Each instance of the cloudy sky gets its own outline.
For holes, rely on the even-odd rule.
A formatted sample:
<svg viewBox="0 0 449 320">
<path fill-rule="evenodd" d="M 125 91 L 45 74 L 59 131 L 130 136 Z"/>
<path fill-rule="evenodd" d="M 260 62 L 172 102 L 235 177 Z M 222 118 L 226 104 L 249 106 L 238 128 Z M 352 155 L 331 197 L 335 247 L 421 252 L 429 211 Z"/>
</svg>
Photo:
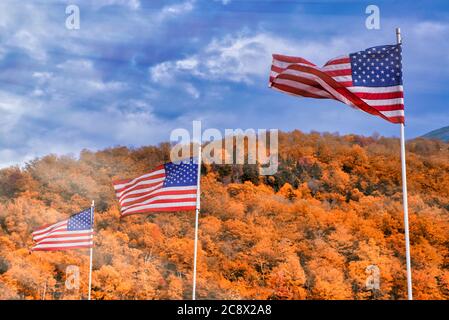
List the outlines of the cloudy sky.
<svg viewBox="0 0 449 320">
<path fill-rule="evenodd" d="M 283 130 L 322 131 L 370 135 L 375 132 L 388 136 L 398 136 L 398 126 L 348 107 L 338 102 L 295 98 L 269 89 L 267 84 L 272 52 L 301 56 L 320 65 L 335 56 L 375 46 L 395 42 L 394 26 L 402 27 L 404 46 L 404 81 L 408 138 L 415 137 L 437 128 L 449 125 L 449 5 L 447 1 L 376 1 L 216 0 L 110 0 L 70 1 L 55 0 L 23 1 L 1 0 L 0 5 L 0 167 L 19 164 L 49 153 L 75 154 L 85 147 L 94 150 L 117 145 L 137 146 L 153 144 L 168 140 L 172 129 L 180 127 L 190 129 L 192 120 L 202 120 L 205 128 L 277 128 Z M 381 30 L 369 30 L 365 28 L 366 6 L 375 3 L 381 9 Z M 66 29 L 66 7 L 70 4 L 78 5 L 81 15 L 80 30 Z"/>
</svg>

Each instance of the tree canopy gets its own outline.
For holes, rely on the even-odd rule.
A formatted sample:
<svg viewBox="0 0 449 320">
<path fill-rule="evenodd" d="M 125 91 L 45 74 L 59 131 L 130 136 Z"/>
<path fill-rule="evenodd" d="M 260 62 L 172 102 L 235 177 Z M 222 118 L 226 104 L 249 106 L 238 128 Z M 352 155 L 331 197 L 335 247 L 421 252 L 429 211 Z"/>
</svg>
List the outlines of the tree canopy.
<svg viewBox="0 0 449 320">
<path fill-rule="evenodd" d="M 280 169 L 274 176 L 258 176 L 254 166 L 208 165 L 203 166 L 199 243 L 197 297 L 203 299 L 406 299 L 405 259 L 399 140 L 391 138 L 294 132 L 279 134 Z M 112 180 L 137 176 L 169 160 L 169 144 L 138 148 L 116 147 L 96 152 L 85 150 L 77 157 L 49 155 L 32 161 L 22 168 L 12 167 L 0 170 L 0 299 L 74 299 L 87 298 L 88 250 L 30 253 L 32 231 L 43 224 L 53 223 L 90 206 L 91 200 L 96 201 L 95 232 L 92 295 L 94 299 L 187 299 L 191 297 L 194 229 L 194 212 L 183 212 L 142 214 L 119 219 L 119 209 L 112 186 Z M 411 249 L 414 297 L 418 299 L 449 299 L 449 144 L 433 140 L 417 139 L 407 143 Z M 67 265 L 79 265 L 81 278 L 80 289 L 68 290 L 64 285 Z M 366 286 L 369 266 L 379 267 L 380 289 L 371 290 Z"/>
</svg>

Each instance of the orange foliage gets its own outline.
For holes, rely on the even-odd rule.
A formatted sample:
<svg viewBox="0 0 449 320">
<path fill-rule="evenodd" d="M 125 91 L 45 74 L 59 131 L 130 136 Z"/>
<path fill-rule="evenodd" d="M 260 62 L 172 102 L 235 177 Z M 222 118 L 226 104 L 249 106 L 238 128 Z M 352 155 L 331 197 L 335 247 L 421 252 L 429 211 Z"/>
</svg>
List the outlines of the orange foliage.
<svg viewBox="0 0 449 320">
<path fill-rule="evenodd" d="M 266 177 L 257 177 L 257 171 L 244 166 L 204 166 L 202 181 L 197 294 L 202 299 L 404 299 L 406 295 L 405 267 L 399 143 L 397 139 L 316 133 L 306 134 L 296 131 L 279 135 L 280 162 L 278 174 Z M 191 298 L 194 224 L 194 212 L 144 214 L 119 219 L 119 210 L 111 184 L 113 179 L 137 176 L 168 160 L 169 144 L 133 149 L 118 147 L 96 152 L 82 151 L 79 158 L 50 155 L 33 161 L 23 168 L 13 167 L 0 170 L 0 299 L 79 299 L 87 296 L 88 250 L 64 252 L 27 252 L 32 243 L 31 233 L 37 226 L 55 222 L 96 202 L 95 239 L 92 294 L 94 299 L 186 299 Z M 416 299 L 449 299 L 449 145 L 441 142 L 416 139 L 408 143 L 408 167 L 411 245 L 414 291 Z M 65 289 L 65 270 L 68 265 L 80 266 L 81 281 L 79 289 Z M 367 268 L 374 265 L 380 269 L 380 288 L 373 291 L 366 287 Z"/>
</svg>

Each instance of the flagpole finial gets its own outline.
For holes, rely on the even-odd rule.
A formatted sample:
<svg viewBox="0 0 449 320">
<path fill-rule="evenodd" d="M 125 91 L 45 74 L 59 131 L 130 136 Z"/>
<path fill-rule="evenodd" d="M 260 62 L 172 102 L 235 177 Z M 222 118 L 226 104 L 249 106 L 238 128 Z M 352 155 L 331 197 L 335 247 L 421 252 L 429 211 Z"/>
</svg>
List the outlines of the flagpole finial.
<svg viewBox="0 0 449 320">
<path fill-rule="evenodd" d="M 400 27 L 397 27 L 396 30 L 396 34 L 397 44 L 401 44 L 402 42 L 401 34 L 401 30 Z"/>
<path fill-rule="evenodd" d="M 95 201 L 93 199 L 91 205 L 93 208 L 95 205 Z"/>
</svg>

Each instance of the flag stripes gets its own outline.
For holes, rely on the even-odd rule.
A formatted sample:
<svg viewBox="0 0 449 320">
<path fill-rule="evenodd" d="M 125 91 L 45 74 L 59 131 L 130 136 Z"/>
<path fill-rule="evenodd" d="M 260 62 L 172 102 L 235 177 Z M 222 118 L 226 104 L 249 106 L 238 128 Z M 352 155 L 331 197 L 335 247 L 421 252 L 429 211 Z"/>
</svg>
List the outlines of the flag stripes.
<svg viewBox="0 0 449 320">
<path fill-rule="evenodd" d="M 33 239 L 35 243 L 31 250 L 34 251 L 43 251 L 64 250 L 82 248 L 91 248 L 93 245 L 93 226 L 91 209 L 88 209 L 80 213 L 76 214 L 65 220 L 49 225 L 44 226 L 39 228 L 32 233 Z"/>
<path fill-rule="evenodd" d="M 342 102 L 352 107 L 383 118 L 388 121 L 395 123 L 404 123 L 404 101 L 402 81 L 402 70 L 400 76 L 398 71 L 401 67 L 400 62 L 400 46 L 386 46 L 367 49 L 368 59 L 364 51 L 351 55 L 338 57 L 329 61 L 321 68 L 302 58 L 274 54 L 269 81 L 270 87 L 277 90 L 292 95 L 320 99 L 334 99 Z M 372 54 L 374 62 L 369 61 L 370 54 Z M 359 59 L 361 66 L 355 68 Z M 395 83 L 389 80 L 396 76 Z M 397 84 L 395 85 L 383 85 L 384 82 L 388 84 Z M 371 77 L 371 81 L 365 82 Z M 359 76 L 357 70 L 361 71 Z"/>
<path fill-rule="evenodd" d="M 197 185 L 196 179 L 197 171 L 197 166 L 191 158 L 190 162 L 178 164 L 169 163 L 158 167 L 151 172 L 132 179 L 122 180 L 113 182 L 114 189 L 121 208 L 121 217 L 138 213 L 158 211 L 180 211 L 195 210 L 196 205 Z"/>
</svg>

